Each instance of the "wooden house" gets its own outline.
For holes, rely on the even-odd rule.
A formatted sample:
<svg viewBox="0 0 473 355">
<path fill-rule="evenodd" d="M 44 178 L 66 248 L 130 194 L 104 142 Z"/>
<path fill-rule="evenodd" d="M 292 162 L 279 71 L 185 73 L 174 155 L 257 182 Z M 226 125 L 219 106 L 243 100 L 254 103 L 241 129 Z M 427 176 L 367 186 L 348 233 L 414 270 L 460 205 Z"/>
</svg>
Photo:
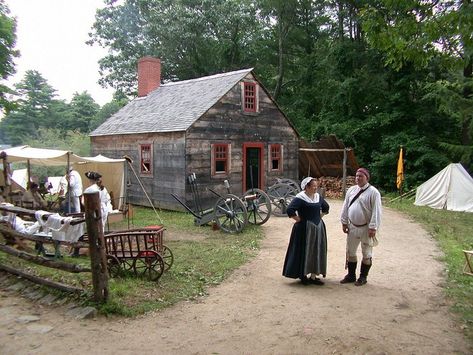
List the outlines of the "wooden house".
<svg viewBox="0 0 473 355">
<path fill-rule="evenodd" d="M 211 207 L 217 198 L 207 189 L 210 188 L 221 193 L 225 192 L 224 179 L 229 181 L 232 193 L 240 196 L 253 186 L 264 190 L 275 182 L 276 177 L 298 179 L 298 158 L 299 136 L 295 129 L 250 69 L 239 70 L 185 81 L 162 83 L 160 78 L 161 66 L 159 58 L 145 57 L 138 62 L 138 97 L 129 103 L 90 134 L 93 154 L 101 154 L 111 157 L 120 158 L 126 155 L 132 158 L 134 172 L 128 172 L 127 198 L 130 203 L 140 205 L 150 205 L 140 185 L 140 180 L 154 204 L 164 209 L 183 210 L 182 206 L 172 197 L 171 192 L 192 207 L 192 193 L 187 178 L 195 172 L 203 206 Z"/>
</svg>

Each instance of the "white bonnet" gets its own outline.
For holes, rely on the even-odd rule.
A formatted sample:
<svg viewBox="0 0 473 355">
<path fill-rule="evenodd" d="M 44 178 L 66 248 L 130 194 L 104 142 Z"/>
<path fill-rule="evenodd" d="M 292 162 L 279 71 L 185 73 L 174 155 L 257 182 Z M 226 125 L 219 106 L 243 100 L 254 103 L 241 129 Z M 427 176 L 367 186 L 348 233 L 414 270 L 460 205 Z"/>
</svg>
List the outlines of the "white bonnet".
<svg viewBox="0 0 473 355">
<path fill-rule="evenodd" d="M 314 180 L 316 179 L 312 177 L 307 177 L 303 179 L 301 183 L 301 189 L 304 190 L 305 190 L 306 185 L 310 183 L 313 179 Z"/>
</svg>

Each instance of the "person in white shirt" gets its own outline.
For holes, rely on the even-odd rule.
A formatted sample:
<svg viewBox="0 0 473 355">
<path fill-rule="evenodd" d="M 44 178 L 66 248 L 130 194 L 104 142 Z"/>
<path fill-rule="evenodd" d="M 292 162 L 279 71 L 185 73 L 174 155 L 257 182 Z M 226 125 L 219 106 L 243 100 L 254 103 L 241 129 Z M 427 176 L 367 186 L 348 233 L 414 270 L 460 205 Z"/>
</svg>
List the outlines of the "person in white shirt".
<svg viewBox="0 0 473 355">
<path fill-rule="evenodd" d="M 72 206 L 74 210 L 70 212 L 76 213 L 81 212 L 80 197 L 81 199 L 82 193 L 82 180 L 79 173 L 71 168 L 68 173 L 67 176 L 69 180 L 69 185 L 71 194 L 71 198 Z"/>
<path fill-rule="evenodd" d="M 105 230 L 105 226 L 107 222 L 108 214 L 110 212 L 114 209 L 111 204 L 111 198 L 107 190 L 103 184 L 102 180 L 102 176 L 99 172 L 89 171 L 84 174 L 89 180 L 90 186 L 83 191 L 87 193 L 99 191 L 99 195 L 101 207 L 102 221 L 104 230 Z"/>
<path fill-rule="evenodd" d="M 346 266 L 348 269 L 348 274 L 339 282 L 343 284 L 348 283 L 355 283 L 356 286 L 361 286 L 367 284 L 367 277 L 372 264 L 373 246 L 377 245 L 377 240 L 376 235 L 380 225 L 382 212 L 381 200 L 381 196 L 378 190 L 373 186 L 369 184 L 370 174 L 368 170 L 364 168 L 359 168 L 356 173 L 355 178 L 356 185 L 349 188 L 346 194 L 341 214 L 342 231 L 347 234 L 346 255 Z M 361 243 L 362 259 L 360 270 L 360 277 L 356 280 L 357 256 L 357 250 Z"/>
</svg>

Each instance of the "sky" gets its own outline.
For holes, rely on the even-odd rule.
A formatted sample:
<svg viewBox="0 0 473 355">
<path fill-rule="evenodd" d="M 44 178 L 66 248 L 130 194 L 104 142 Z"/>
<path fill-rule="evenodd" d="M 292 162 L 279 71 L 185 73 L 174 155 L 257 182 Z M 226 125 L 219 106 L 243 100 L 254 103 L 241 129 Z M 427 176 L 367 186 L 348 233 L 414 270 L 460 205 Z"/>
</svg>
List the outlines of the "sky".
<svg viewBox="0 0 473 355">
<path fill-rule="evenodd" d="M 20 57 L 14 60 L 15 64 L 16 74 L 8 79 L 8 85 L 12 86 L 22 80 L 27 70 L 37 70 L 56 91 L 57 98 L 64 99 L 69 102 L 75 92 L 87 91 L 100 106 L 111 101 L 113 92 L 111 88 L 104 89 L 97 83 L 100 77 L 99 72 L 98 60 L 106 55 L 106 49 L 96 46 L 85 45 L 85 41 L 89 39 L 88 35 L 94 22 L 96 8 L 103 8 L 103 0 L 5 0 L 11 16 L 17 18 L 17 40 L 15 48 L 20 51 Z"/>
</svg>

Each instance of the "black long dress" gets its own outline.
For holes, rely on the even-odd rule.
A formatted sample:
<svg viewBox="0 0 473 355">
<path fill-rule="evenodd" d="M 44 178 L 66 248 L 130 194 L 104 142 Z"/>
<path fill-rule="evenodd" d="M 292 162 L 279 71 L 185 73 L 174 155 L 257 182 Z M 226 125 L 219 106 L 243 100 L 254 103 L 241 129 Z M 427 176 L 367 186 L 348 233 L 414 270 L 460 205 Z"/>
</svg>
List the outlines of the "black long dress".
<svg viewBox="0 0 473 355">
<path fill-rule="evenodd" d="M 329 213 L 329 205 L 320 195 L 313 198 L 318 202 L 309 202 L 308 199 L 301 195 L 304 191 L 295 197 L 288 207 L 287 212 L 288 216 L 292 217 L 297 214 L 301 217 L 301 221 L 294 224 L 291 234 L 283 269 L 283 276 L 290 278 L 297 278 L 304 279 L 308 273 L 326 276 L 327 254 L 327 241 L 325 224 L 320 216 L 321 212 L 325 213 Z"/>
</svg>

